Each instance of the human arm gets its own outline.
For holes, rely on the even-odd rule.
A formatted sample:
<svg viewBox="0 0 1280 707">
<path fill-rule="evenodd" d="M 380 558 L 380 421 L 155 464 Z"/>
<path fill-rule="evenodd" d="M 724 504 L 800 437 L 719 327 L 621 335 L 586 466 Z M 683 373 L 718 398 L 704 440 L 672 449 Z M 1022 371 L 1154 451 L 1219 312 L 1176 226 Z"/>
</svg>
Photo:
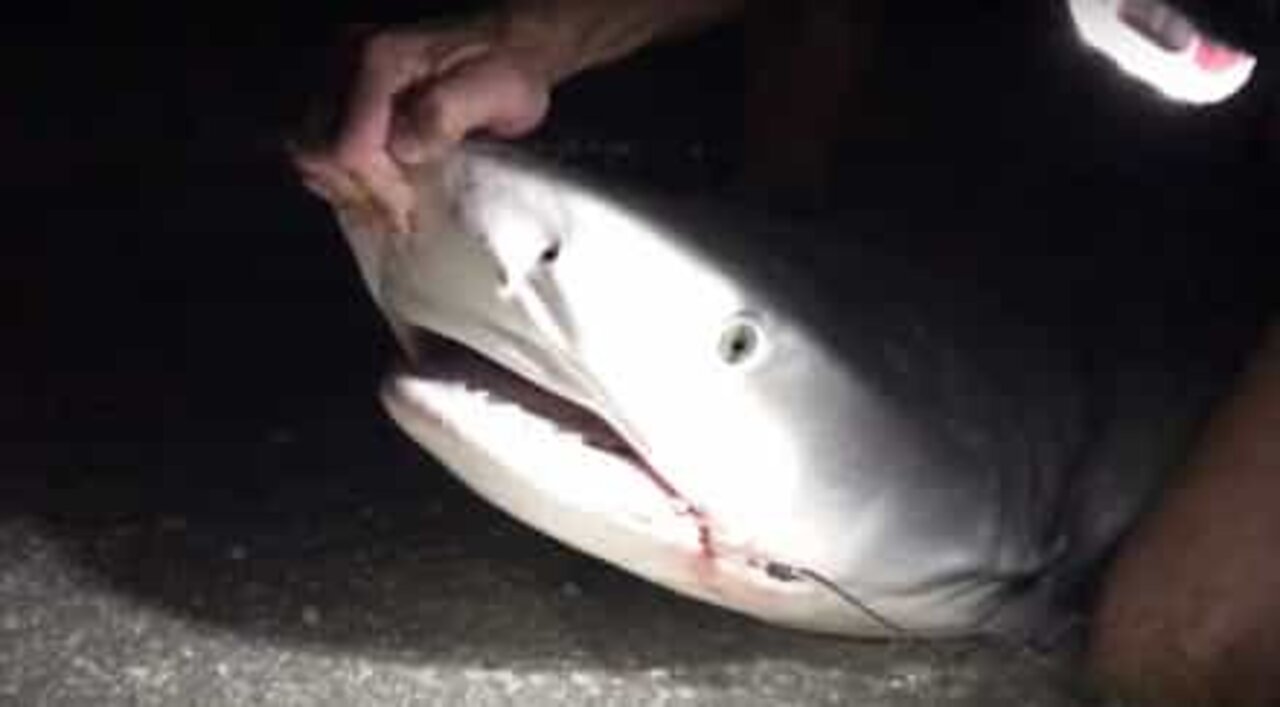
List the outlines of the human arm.
<svg viewBox="0 0 1280 707">
<path fill-rule="evenodd" d="M 1276 562 L 1280 539 L 1280 322 L 1274 324 L 1233 392 L 1216 410 L 1183 470 L 1158 505 L 1127 540 L 1107 578 L 1094 622 L 1091 659 L 1095 673 L 1109 689 L 1153 704 L 1247 706 L 1276 704 L 1280 699 L 1280 565 Z"/>
</svg>

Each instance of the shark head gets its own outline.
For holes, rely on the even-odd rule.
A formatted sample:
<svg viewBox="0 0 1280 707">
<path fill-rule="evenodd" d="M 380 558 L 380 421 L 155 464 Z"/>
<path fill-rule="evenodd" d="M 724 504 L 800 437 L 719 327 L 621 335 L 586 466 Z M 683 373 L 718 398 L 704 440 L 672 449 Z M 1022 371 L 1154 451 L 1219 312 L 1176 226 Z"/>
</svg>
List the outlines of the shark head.
<svg viewBox="0 0 1280 707">
<path fill-rule="evenodd" d="M 876 636 L 901 631 L 948 634 L 970 632 L 997 603 L 1008 579 L 1009 551 L 1002 543 L 999 482 L 983 469 L 961 473 L 948 451 L 852 359 L 835 326 L 843 318 L 785 257 L 790 243 L 754 218 L 717 224 L 665 202 L 606 187 L 583 175 L 499 146 L 468 143 L 420 185 L 424 217 L 417 231 L 399 239 L 347 232 L 380 308 L 403 334 L 406 354 L 387 375 L 380 396 L 396 424 L 482 498 L 560 542 L 678 593 L 781 625 L 830 633 Z"/>
</svg>

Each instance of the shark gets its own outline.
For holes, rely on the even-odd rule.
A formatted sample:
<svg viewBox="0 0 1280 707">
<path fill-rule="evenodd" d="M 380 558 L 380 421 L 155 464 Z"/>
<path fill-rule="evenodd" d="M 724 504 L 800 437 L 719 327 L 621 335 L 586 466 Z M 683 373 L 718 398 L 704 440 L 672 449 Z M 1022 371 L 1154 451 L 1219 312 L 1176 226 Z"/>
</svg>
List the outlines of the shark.
<svg viewBox="0 0 1280 707">
<path fill-rule="evenodd" d="M 732 203 L 611 179 L 511 145 L 470 140 L 418 179 L 419 219 L 407 234 L 374 233 L 343 225 L 368 289 L 401 343 L 377 394 L 393 423 L 480 497 L 542 534 L 670 591 L 781 627 L 861 638 L 968 636 L 1043 625 L 1054 589 L 1074 582 L 1137 515 L 1155 475 L 1135 472 L 1082 502 L 1081 468 L 1100 443 L 1082 365 L 1048 326 L 994 295 L 911 263 L 858 235 L 880 227 L 871 223 L 824 226 L 753 203 Z"/>
</svg>

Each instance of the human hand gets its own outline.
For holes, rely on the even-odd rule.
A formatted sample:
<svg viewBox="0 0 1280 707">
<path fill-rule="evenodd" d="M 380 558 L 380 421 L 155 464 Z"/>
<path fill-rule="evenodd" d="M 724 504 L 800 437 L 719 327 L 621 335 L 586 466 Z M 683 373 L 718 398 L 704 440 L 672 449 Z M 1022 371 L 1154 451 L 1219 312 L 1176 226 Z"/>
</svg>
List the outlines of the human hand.
<svg viewBox="0 0 1280 707">
<path fill-rule="evenodd" d="M 454 145 L 478 130 L 506 138 L 520 137 L 536 128 L 547 114 L 551 84 L 558 79 L 556 35 L 528 23 L 516 23 L 501 15 L 492 15 L 449 28 L 405 27 L 376 33 L 361 42 L 355 76 L 344 101 L 336 135 L 322 145 L 292 148 L 293 162 L 307 188 L 330 204 L 348 224 L 372 232 L 406 232 L 414 228 L 416 195 L 411 182 L 415 171 L 439 162 Z"/>
</svg>

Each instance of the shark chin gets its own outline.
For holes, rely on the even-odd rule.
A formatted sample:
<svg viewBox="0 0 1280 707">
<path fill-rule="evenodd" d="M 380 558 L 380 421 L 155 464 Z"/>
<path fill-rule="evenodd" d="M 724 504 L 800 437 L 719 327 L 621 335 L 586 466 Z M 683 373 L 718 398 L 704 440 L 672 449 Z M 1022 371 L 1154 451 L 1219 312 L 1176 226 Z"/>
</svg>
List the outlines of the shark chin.
<svg viewBox="0 0 1280 707">
<path fill-rule="evenodd" d="M 867 633 L 866 618 L 852 614 L 846 600 L 804 577 L 797 569 L 771 558 L 736 540 L 734 530 L 682 493 L 608 422 L 587 408 L 542 387 L 464 345 L 423 329 L 413 330 L 413 356 L 398 359 L 381 383 L 380 399 L 395 425 L 447 467 L 472 491 L 506 513 L 563 544 L 679 594 L 779 625 L 823 633 Z M 891 624 L 883 627 L 886 636 L 897 631 Z"/>
</svg>

